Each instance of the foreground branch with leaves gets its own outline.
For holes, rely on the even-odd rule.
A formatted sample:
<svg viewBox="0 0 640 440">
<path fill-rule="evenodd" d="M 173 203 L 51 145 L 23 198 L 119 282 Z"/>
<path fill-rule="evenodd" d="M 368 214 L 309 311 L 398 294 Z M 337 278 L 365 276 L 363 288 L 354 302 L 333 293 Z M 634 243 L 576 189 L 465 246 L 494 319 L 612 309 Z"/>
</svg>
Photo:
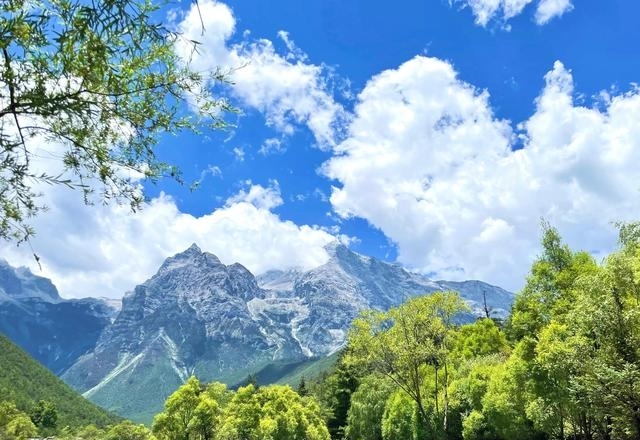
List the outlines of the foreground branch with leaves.
<svg viewBox="0 0 640 440">
<path fill-rule="evenodd" d="M 211 81 L 226 81 L 226 75 L 221 72 L 195 72 L 176 54 L 176 44 L 187 44 L 196 49 L 197 42 L 186 40 L 157 21 L 158 6 L 149 0 L 5 0 L 0 3 L 0 237 L 18 242 L 28 239 L 33 233 L 28 220 L 44 208 L 37 200 L 39 194 L 34 187 L 41 183 L 70 186 L 82 190 L 86 203 L 91 201 L 93 192 L 97 191 L 101 201 L 128 202 L 135 211 L 144 199 L 136 182 L 141 177 L 152 179 L 167 175 L 179 179 L 178 170 L 158 160 L 153 150 L 161 135 L 185 129 L 195 129 L 205 124 L 216 129 L 226 125 L 222 118 L 225 111 L 232 110 L 227 101 L 215 98 L 206 91 Z M 186 100 L 197 106 L 198 114 L 183 111 Z"/>
</svg>

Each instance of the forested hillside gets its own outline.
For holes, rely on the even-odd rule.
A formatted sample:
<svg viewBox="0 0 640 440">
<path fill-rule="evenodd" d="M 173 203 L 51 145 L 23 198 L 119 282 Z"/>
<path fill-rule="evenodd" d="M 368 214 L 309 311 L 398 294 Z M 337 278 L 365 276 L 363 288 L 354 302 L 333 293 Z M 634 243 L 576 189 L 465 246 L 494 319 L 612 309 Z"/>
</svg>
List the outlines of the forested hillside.
<svg viewBox="0 0 640 440">
<path fill-rule="evenodd" d="M 18 409 L 31 414 L 41 401 L 54 408 L 57 415 L 56 427 L 77 427 L 92 424 L 104 426 L 118 422 L 121 418 L 111 414 L 88 401 L 74 391 L 61 380 L 19 348 L 8 340 L 5 336 L 0 334 L 0 401 L 8 401 L 14 403 Z"/>
</svg>

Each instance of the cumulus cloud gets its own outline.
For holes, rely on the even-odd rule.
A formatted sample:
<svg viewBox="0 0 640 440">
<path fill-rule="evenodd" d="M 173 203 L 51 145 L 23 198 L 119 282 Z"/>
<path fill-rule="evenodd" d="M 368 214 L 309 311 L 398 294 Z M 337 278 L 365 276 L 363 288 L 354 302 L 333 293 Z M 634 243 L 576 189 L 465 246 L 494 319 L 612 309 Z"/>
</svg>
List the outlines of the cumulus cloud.
<svg viewBox="0 0 640 440">
<path fill-rule="evenodd" d="M 509 122 L 496 119 L 491 110 L 488 94 L 460 80 L 450 64 L 434 58 L 416 57 L 394 70 L 388 70 L 371 79 L 360 95 L 347 139 L 335 148 L 335 156 L 323 166 L 324 173 L 339 183 L 332 190 L 331 203 L 341 217 L 357 216 L 366 219 L 397 244 L 400 262 L 443 278 L 481 279 L 515 289 L 521 286 L 531 261 L 538 250 L 540 217 L 548 219 L 572 245 L 592 251 L 610 250 L 615 240 L 611 221 L 638 218 L 640 214 L 639 180 L 635 169 L 640 160 L 640 128 L 635 117 L 640 111 L 640 93 L 636 90 L 611 98 L 605 110 L 577 105 L 572 99 L 573 85 L 571 73 L 558 61 L 545 78 L 546 84 L 537 100 L 534 114 L 516 130 Z M 512 151 L 515 136 L 520 136 L 525 148 Z"/>
<path fill-rule="evenodd" d="M 283 140 L 278 138 L 267 138 L 263 143 L 260 148 L 258 152 L 263 155 L 266 156 L 273 154 L 278 154 L 286 152 L 286 147 L 283 143 Z"/>
<path fill-rule="evenodd" d="M 234 147 L 232 151 L 236 161 L 241 162 L 243 162 L 245 158 L 246 153 L 242 147 Z"/>
<path fill-rule="evenodd" d="M 328 257 L 322 246 L 336 238 L 327 232 L 313 226 L 299 225 L 281 219 L 270 210 L 282 203 L 277 182 L 267 187 L 251 184 L 229 199 L 223 207 L 200 217 L 180 212 L 173 199 L 166 194 L 154 199 L 140 212 L 132 214 L 126 206 L 85 206 L 79 203 L 77 193 L 59 188 L 48 190 L 46 200 L 51 209 L 35 220 L 34 225 L 38 233 L 32 241 L 33 250 L 41 257 L 42 272 L 38 267 L 28 246 L 16 247 L 7 243 L 0 243 L 0 252 L 11 264 L 28 266 L 38 275 L 50 277 L 65 297 L 105 296 L 117 298 L 152 276 L 165 258 L 186 249 L 195 242 L 205 251 L 215 253 L 225 265 L 240 262 L 256 275 L 270 269 L 293 267 L 311 268 L 324 263 Z"/>
<path fill-rule="evenodd" d="M 494 20 L 504 21 L 505 22 L 522 13 L 526 6 L 533 2 L 533 0 L 449 0 L 450 4 L 458 3 L 470 8 L 475 18 L 476 24 L 484 27 Z M 537 24 L 541 25 L 545 24 L 554 17 L 558 17 L 574 8 L 570 0 L 539 0 L 536 7 L 535 20 Z"/>
<path fill-rule="evenodd" d="M 538 24 L 545 24 L 553 18 L 558 17 L 572 10 L 573 6 L 570 0 L 541 0 L 536 10 L 535 19 Z"/>
<path fill-rule="evenodd" d="M 284 54 L 277 53 L 273 41 L 266 39 L 250 40 L 248 35 L 240 43 L 231 44 L 230 40 L 235 31 L 235 19 L 228 5 L 211 0 L 201 0 L 198 5 L 194 3 L 181 19 L 175 17 L 177 28 L 183 36 L 178 45 L 179 54 L 195 69 L 202 72 L 210 72 L 220 67 L 232 69 L 232 91 L 245 105 L 258 110 L 264 114 L 268 125 L 288 136 L 295 131 L 298 124 L 304 124 L 310 129 L 319 147 L 328 148 L 334 145 L 346 118 L 346 111 L 333 99 L 328 82 L 330 74 L 323 66 L 309 63 L 307 57 L 295 44 L 286 31 L 282 31 L 277 35 L 287 48 Z M 200 42 L 196 52 L 189 40 Z"/>
</svg>

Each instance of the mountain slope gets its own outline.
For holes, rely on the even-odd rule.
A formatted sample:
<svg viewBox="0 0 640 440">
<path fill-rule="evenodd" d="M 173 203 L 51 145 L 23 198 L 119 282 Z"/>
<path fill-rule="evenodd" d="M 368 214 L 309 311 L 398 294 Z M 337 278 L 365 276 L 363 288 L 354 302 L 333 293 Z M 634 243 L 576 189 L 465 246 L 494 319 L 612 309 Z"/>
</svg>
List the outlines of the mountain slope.
<svg viewBox="0 0 640 440">
<path fill-rule="evenodd" d="M 494 286 L 476 281 L 456 283 L 432 281 L 394 265 L 353 253 L 345 246 L 335 243 L 328 246 L 329 259 L 326 264 L 309 271 L 272 271 L 257 279 L 240 264 L 224 266 L 215 255 L 201 251 L 196 245 L 166 260 L 154 276 L 125 296 L 121 311 L 113 323 L 101 335 L 94 350 L 81 358 L 63 374 L 63 379 L 96 403 L 138 421 L 149 421 L 152 414 L 160 410 L 165 398 L 190 375 L 194 374 L 204 381 L 219 380 L 230 384 L 239 383 L 252 373 L 275 381 L 335 352 L 345 343 L 346 333 L 352 321 L 362 310 L 372 308 L 384 310 L 400 304 L 412 296 L 454 288 L 480 313 L 484 294 L 489 307 L 501 314 L 510 306 L 512 294 Z"/>
<path fill-rule="evenodd" d="M 203 380 L 220 380 L 229 383 L 239 382 L 250 373 L 274 360 L 283 359 L 304 359 L 302 351 L 287 334 L 266 333 L 252 317 L 246 302 L 265 296 L 265 291 L 259 288 L 254 277 L 240 264 L 225 266 L 214 255 L 202 252 L 194 245 L 184 252 L 166 260 L 156 275 L 124 297 L 122 309 L 115 321 L 101 336 L 94 351 L 81 359 L 63 375 L 64 380 L 93 401 L 136 420 L 148 421 L 150 414 L 158 411 L 169 393 L 193 373 Z"/>
<path fill-rule="evenodd" d="M 40 400 L 47 400 L 53 402 L 57 408 L 58 418 L 58 426 L 63 426 L 77 427 L 92 424 L 103 426 L 118 422 L 120 418 L 98 407 L 75 392 L 66 384 L 22 350 L 7 339 L 4 335 L 0 334 L 0 400 L 6 400 L 13 401 L 20 408 L 27 411 Z"/>
<path fill-rule="evenodd" d="M 399 266 L 354 253 L 345 246 L 336 242 L 326 246 L 330 257 L 324 265 L 306 272 L 284 271 L 272 271 L 258 278 L 258 283 L 264 288 L 276 289 L 270 301 L 271 309 L 283 308 L 283 302 L 297 301 L 305 314 L 291 324 L 293 333 L 307 356 L 325 356 L 332 353 L 344 344 L 347 330 L 353 320 L 362 310 L 369 309 L 387 310 L 402 303 L 411 297 L 443 290 L 455 290 L 467 301 L 478 316 L 483 315 L 484 293 L 489 308 L 495 317 L 505 317 L 513 299 L 513 294 L 502 289 L 479 281 L 450 282 L 446 281 L 433 281 L 421 275 L 409 272 Z M 262 300 L 254 300 L 248 304 L 251 309 Z"/>
<path fill-rule="evenodd" d="M 57 290 L 50 280 L 35 275 L 25 268 L 14 269 L 6 261 L 0 260 L 0 332 L 4 334 L 56 374 L 60 374 L 73 364 L 83 354 L 93 349 L 99 336 L 115 316 L 116 310 L 103 300 L 93 298 L 65 300 L 60 297 Z"/>
</svg>

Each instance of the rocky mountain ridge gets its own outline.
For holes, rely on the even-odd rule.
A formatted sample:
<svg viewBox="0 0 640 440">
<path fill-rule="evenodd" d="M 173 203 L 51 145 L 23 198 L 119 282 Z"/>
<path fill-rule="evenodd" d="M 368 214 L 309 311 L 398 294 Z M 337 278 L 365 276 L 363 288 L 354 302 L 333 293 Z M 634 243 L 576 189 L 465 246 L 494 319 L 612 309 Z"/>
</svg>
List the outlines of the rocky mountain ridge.
<svg viewBox="0 0 640 440">
<path fill-rule="evenodd" d="M 454 288 L 479 311 L 485 294 L 489 307 L 503 316 L 509 308 L 513 295 L 497 287 L 476 281 L 456 283 L 432 281 L 394 265 L 354 253 L 343 245 L 335 243 L 327 246 L 330 259 L 323 265 L 309 271 L 272 271 L 256 278 L 241 264 L 223 265 L 215 255 L 201 251 L 195 244 L 185 251 L 167 259 L 156 274 L 124 297 L 121 310 L 114 322 L 102 332 L 94 350 L 81 358 L 63 374 L 62 378 L 93 401 L 120 414 L 139 420 L 148 420 L 148 416 L 159 409 L 166 396 L 191 374 L 195 374 L 205 381 L 218 380 L 234 384 L 274 362 L 298 362 L 328 356 L 343 346 L 350 323 L 362 310 L 370 308 L 385 309 L 398 305 L 411 296 Z"/>
<path fill-rule="evenodd" d="M 354 253 L 336 241 L 325 247 L 330 259 L 324 264 L 311 270 L 271 271 L 256 277 L 240 264 L 223 265 L 214 254 L 201 251 L 195 244 L 183 252 L 166 259 L 155 275 L 124 296 L 119 312 L 100 299 L 63 300 L 49 280 L 34 275 L 26 269 L 13 269 L 5 261 L 0 263 L 0 330 L 91 400 L 110 410 L 135 420 L 148 422 L 168 395 L 190 375 L 195 374 L 205 381 L 218 380 L 234 384 L 259 371 L 279 371 L 283 365 L 298 365 L 328 356 L 343 346 L 352 320 L 363 310 L 371 308 L 386 310 L 413 296 L 441 290 L 456 290 L 472 307 L 476 315 L 483 315 L 484 300 L 496 316 L 505 316 L 513 299 L 512 293 L 479 281 L 452 282 L 434 281 L 396 265 Z"/>
<path fill-rule="evenodd" d="M 67 300 L 60 297 L 56 288 L 49 279 L 35 275 L 27 268 L 13 268 L 5 261 L 0 259 L 0 331 L 21 347 L 37 360 L 56 374 L 61 374 L 71 366 L 80 356 L 94 348 L 99 336 L 115 317 L 117 310 L 112 304 L 101 299 L 91 298 Z"/>
</svg>

